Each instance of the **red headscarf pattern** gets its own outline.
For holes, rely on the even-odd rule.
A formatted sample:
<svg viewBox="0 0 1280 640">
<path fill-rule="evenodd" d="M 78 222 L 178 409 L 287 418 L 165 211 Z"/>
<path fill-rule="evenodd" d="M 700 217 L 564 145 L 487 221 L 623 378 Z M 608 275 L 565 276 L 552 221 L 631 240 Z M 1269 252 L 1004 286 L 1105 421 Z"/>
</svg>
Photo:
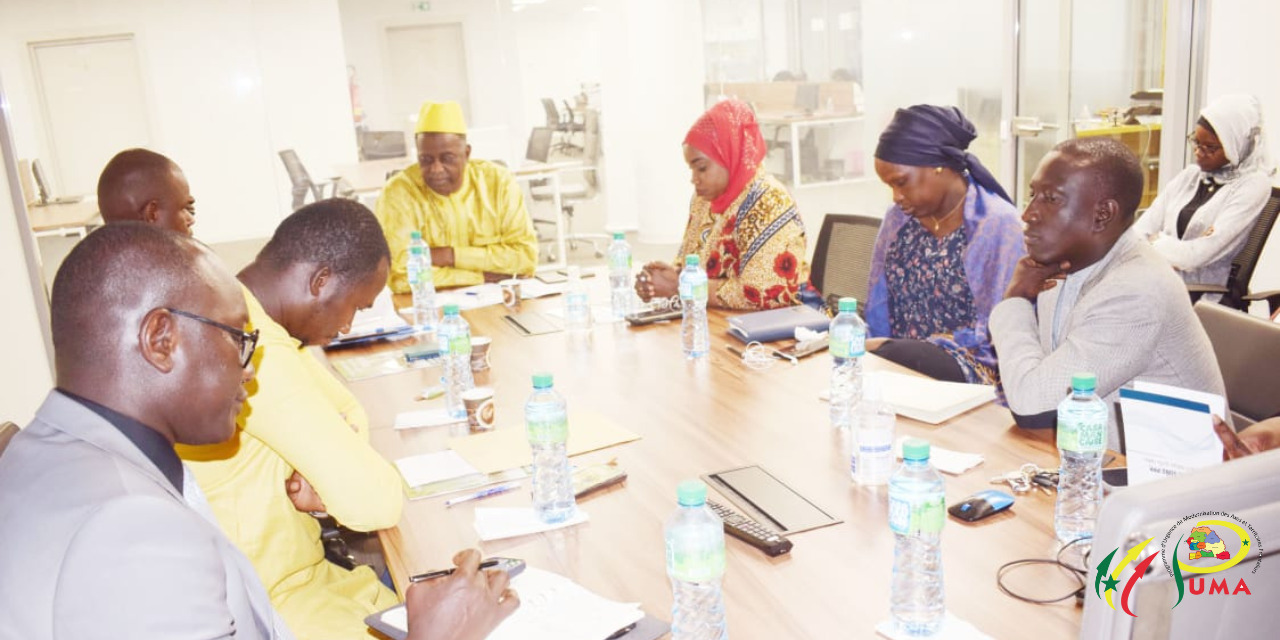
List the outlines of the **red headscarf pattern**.
<svg viewBox="0 0 1280 640">
<path fill-rule="evenodd" d="M 729 171 L 729 181 L 726 190 L 711 202 L 710 208 L 713 213 L 722 213 L 741 193 L 752 180 L 766 153 L 766 145 L 751 107 L 740 100 L 730 99 L 716 104 L 697 120 L 686 135 L 683 143 L 693 147 Z"/>
</svg>

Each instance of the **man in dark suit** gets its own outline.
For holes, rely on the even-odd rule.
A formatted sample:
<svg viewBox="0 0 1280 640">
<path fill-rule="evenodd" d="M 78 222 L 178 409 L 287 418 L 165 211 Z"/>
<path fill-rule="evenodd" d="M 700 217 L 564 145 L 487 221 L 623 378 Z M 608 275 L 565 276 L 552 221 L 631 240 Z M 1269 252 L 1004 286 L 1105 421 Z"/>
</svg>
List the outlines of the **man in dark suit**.
<svg viewBox="0 0 1280 640">
<path fill-rule="evenodd" d="M 173 450 L 174 443 L 209 444 L 230 438 L 245 395 L 257 335 L 244 332 L 248 312 L 238 284 L 209 250 L 186 237 L 143 224 L 110 225 L 91 234 L 74 249 L 60 267 L 52 292 L 51 317 L 57 383 L 31 423 L 11 441 L 0 463 L 0 638 L 35 640 L 50 638 L 293 638 L 276 615 L 252 567 L 214 523 L 201 494 Z M 519 605 L 503 574 L 477 573 L 479 554 L 469 550 L 454 558 L 461 569 L 451 577 L 411 589 L 407 595 L 412 638 L 481 639 Z"/>
</svg>

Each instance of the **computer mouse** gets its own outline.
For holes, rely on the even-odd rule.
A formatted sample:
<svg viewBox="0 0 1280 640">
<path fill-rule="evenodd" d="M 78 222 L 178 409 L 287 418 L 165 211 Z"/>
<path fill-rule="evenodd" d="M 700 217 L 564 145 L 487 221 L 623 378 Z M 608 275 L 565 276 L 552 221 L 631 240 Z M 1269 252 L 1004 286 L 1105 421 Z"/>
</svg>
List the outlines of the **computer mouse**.
<svg viewBox="0 0 1280 640">
<path fill-rule="evenodd" d="M 1013 496 L 1004 492 L 996 490 L 984 490 L 973 495 L 963 501 L 948 508 L 948 512 L 953 516 L 963 521 L 972 522 L 982 519 L 1007 509 L 1013 504 L 1014 500 Z"/>
</svg>

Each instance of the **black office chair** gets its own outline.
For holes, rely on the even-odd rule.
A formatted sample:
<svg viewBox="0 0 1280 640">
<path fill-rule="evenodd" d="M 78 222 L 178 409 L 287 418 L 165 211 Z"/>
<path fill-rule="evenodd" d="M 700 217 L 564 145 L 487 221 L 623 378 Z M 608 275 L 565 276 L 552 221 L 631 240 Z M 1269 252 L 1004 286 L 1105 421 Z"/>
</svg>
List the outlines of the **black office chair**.
<svg viewBox="0 0 1280 640">
<path fill-rule="evenodd" d="M 853 297 L 864 303 L 869 290 L 869 276 L 873 250 L 881 222 L 880 218 L 846 214 L 826 214 L 820 230 L 811 267 L 811 284 L 820 291 L 830 308 L 835 308 L 834 300 L 843 297 Z"/>
<path fill-rule="evenodd" d="M 1193 303 L 1206 293 L 1222 293 L 1220 304 L 1246 312 L 1253 301 L 1267 300 L 1273 314 L 1280 303 L 1280 291 L 1269 291 L 1251 294 L 1249 286 L 1259 259 L 1280 213 L 1280 188 L 1273 187 L 1270 196 L 1249 234 L 1247 242 L 1233 260 L 1226 285 L 1187 284 L 1187 288 Z"/>
<path fill-rule="evenodd" d="M 1237 430 L 1254 422 L 1280 415 L 1280 379 L 1272 374 L 1280 360 L 1280 324 L 1217 304 L 1198 302 L 1194 309 L 1212 344 L 1224 382 L 1229 407 Z"/>
<path fill-rule="evenodd" d="M 305 204 L 308 195 L 312 196 L 316 201 L 332 197 L 347 197 L 353 194 L 354 190 L 338 177 L 330 178 L 319 184 L 315 183 L 293 149 L 287 149 L 279 152 L 279 156 L 283 162 L 292 185 L 292 209 L 297 210 Z"/>
</svg>

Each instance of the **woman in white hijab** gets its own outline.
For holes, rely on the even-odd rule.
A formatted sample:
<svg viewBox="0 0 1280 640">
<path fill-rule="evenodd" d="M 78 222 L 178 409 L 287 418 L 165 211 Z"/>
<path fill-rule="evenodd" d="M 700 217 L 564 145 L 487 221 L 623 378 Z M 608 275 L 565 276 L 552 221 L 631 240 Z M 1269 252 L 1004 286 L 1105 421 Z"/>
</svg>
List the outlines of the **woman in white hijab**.
<svg viewBox="0 0 1280 640">
<path fill-rule="evenodd" d="M 1187 167 L 1169 182 L 1134 226 L 1188 283 L 1222 286 L 1226 284 L 1232 261 L 1247 240 L 1248 234 L 1270 195 L 1271 177 L 1275 170 L 1267 151 L 1260 104 L 1254 96 L 1241 94 L 1221 96 L 1202 111 L 1188 142 L 1194 148 L 1196 163 Z M 1213 295 L 1204 299 L 1215 301 L 1221 296 Z"/>
</svg>

